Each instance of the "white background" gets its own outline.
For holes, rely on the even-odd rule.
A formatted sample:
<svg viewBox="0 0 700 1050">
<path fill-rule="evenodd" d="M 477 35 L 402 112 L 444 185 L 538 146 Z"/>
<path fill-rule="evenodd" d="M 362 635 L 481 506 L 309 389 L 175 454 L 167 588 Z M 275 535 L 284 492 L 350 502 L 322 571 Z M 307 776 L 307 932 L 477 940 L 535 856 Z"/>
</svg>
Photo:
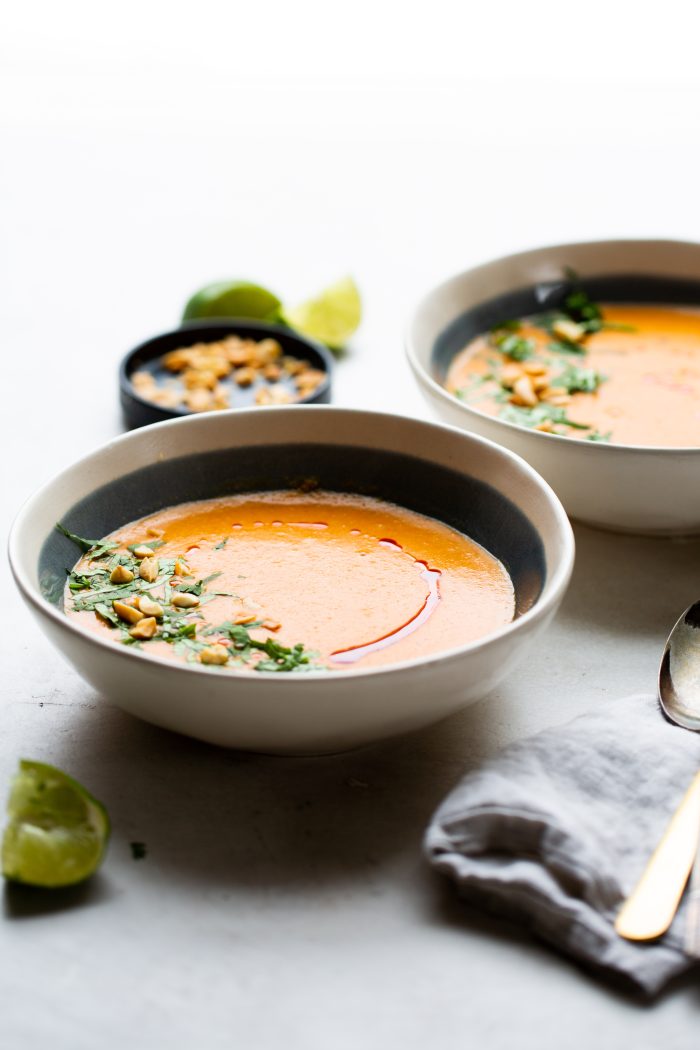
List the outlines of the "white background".
<svg viewBox="0 0 700 1050">
<path fill-rule="evenodd" d="M 364 291 L 365 321 L 336 377 L 336 403 L 426 414 L 402 359 L 402 329 L 417 298 L 439 279 L 484 258 L 548 242 L 628 235 L 700 238 L 700 36 L 695 4 L 396 2 L 118 3 L 6 4 L 0 17 L 0 335 L 2 342 L 3 527 L 37 484 L 119 430 L 115 368 L 129 346 L 174 324 L 190 292 L 210 280 L 240 276 L 260 281 L 294 302 L 349 271 Z M 429 813 L 463 769 L 505 742 L 629 690 L 651 688 L 665 629 L 698 590 L 699 545 L 611 538 L 579 527 L 575 584 L 543 650 L 496 696 L 433 730 L 346 758 L 299 763 L 232 756 L 147 728 L 99 702 L 38 635 L 2 569 L 3 724 L 0 733 L 0 792 L 21 754 L 54 761 L 84 779 L 110 806 L 116 829 L 105 874 L 78 907 L 21 918 L 7 893 L 1 931 L 2 1031 L 10 1048 L 233 1047 L 543 1047 L 696 1046 L 699 999 L 690 978 L 648 1010 L 603 988 L 511 929 L 458 907 L 420 864 L 420 837 Z M 130 838 L 147 840 L 150 856 L 138 866 L 129 857 Z"/>
</svg>

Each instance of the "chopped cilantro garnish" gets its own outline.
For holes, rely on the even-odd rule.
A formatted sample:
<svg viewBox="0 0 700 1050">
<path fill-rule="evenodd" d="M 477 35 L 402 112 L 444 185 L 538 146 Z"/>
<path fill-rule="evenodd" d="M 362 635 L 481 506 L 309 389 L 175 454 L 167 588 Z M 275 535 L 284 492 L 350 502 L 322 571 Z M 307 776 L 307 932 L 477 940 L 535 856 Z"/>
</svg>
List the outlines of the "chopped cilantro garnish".
<svg viewBox="0 0 700 1050">
<path fill-rule="evenodd" d="M 100 541 L 86 539 L 73 533 L 63 526 L 61 523 L 57 522 L 55 526 L 56 530 L 58 531 L 81 549 L 85 553 L 100 545 Z"/>
<path fill-rule="evenodd" d="M 573 341 L 561 339 L 556 339 L 547 343 L 546 349 L 552 353 L 575 354 L 581 356 L 585 354 L 585 348 L 583 344 L 573 342 Z"/>
<path fill-rule="evenodd" d="M 505 333 L 492 336 L 494 345 L 506 356 L 513 360 L 518 361 L 525 360 L 533 356 L 535 349 L 535 342 L 531 339 L 525 338 L 516 334 Z"/>
<path fill-rule="evenodd" d="M 186 582 L 180 583 L 176 590 L 180 593 L 189 593 L 199 597 L 207 585 L 222 574 L 219 570 L 206 577 L 195 582 L 190 583 Z"/>
<path fill-rule="evenodd" d="M 552 310 L 539 313 L 530 318 L 531 323 L 551 335 L 553 326 L 557 321 L 566 320 L 570 320 L 566 313 L 559 310 Z"/>
<path fill-rule="evenodd" d="M 254 670 L 279 673 L 309 670 L 313 670 L 312 659 L 317 655 L 307 650 L 300 642 L 292 647 L 285 647 L 271 637 L 262 642 L 252 638 L 247 627 L 242 625 L 224 624 L 217 629 L 222 633 L 228 633 L 231 640 L 234 653 L 244 658 L 249 657 L 253 650 L 263 651 L 269 659 L 261 660 L 252 665 Z"/>
<path fill-rule="evenodd" d="M 209 635 L 218 634 L 229 635 L 234 640 L 233 636 L 231 632 L 241 629 L 245 632 L 245 636 L 241 636 L 242 640 L 242 644 L 247 644 L 245 638 L 250 630 L 262 626 L 262 620 L 257 620 L 247 624 L 243 627 L 228 621 L 216 626 L 212 626 L 205 630 L 204 634 Z"/>
<path fill-rule="evenodd" d="M 199 653 L 204 649 L 207 648 L 206 644 L 199 641 L 194 638 L 187 637 L 174 642 L 174 650 L 179 655 L 184 655 L 190 661 L 194 661 Z"/>
<path fill-rule="evenodd" d="M 120 621 L 117 615 L 113 610 L 111 606 L 99 601 L 98 600 L 93 607 L 96 614 L 102 619 L 114 627 L 120 627 Z"/>
<path fill-rule="evenodd" d="M 171 644 L 177 653 L 190 661 L 196 660 L 209 643 L 202 636 L 218 633 L 231 642 L 229 653 L 234 662 L 248 664 L 253 670 L 279 672 L 314 670 L 312 661 L 316 655 L 300 644 L 288 648 L 271 637 L 263 641 L 251 637 L 248 628 L 261 628 L 264 621 L 256 620 L 245 626 L 227 622 L 217 627 L 210 627 L 199 608 L 216 597 L 239 597 L 222 591 L 206 591 L 207 586 L 223 574 L 219 570 L 199 580 L 178 578 L 176 587 L 173 579 L 176 559 L 160 559 L 158 578 L 152 582 L 140 578 L 137 560 L 123 552 L 114 554 L 100 566 L 90 565 L 91 560 L 101 557 L 119 545 L 110 541 L 92 541 L 75 536 L 61 526 L 56 527 L 78 545 L 85 555 L 85 567 L 67 571 L 69 588 L 75 595 L 71 601 L 76 612 L 92 612 L 118 632 L 118 636 L 123 644 L 140 648 L 152 638 Z M 159 623 L 152 636 L 141 639 L 131 633 L 133 628 L 114 611 L 113 601 L 127 601 L 154 597 L 161 606 L 161 611 L 154 613 Z M 185 614 L 171 605 L 175 593 L 194 595 L 200 600 Z M 133 572 L 134 578 L 122 584 L 111 583 L 110 574 L 119 566 L 128 566 Z M 146 545 L 153 550 L 162 545 L 161 540 L 152 540 Z M 140 544 L 129 546 L 130 552 Z"/>
<path fill-rule="evenodd" d="M 79 591 L 85 589 L 92 589 L 95 585 L 96 576 L 106 580 L 107 575 L 105 571 L 100 569 L 93 569 L 80 572 L 66 570 L 68 573 L 68 583 L 69 589 L 73 592 Z"/>
<path fill-rule="evenodd" d="M 509 404 L 503 408 L 499 414 L 500 418 L 508 422 L 531 428 L 547 421 L 553 424 L 565 425 L 575 429 L 590 430 L 590 425 L 578 423 L 569 418 L 563 406 L 557 406 L 542 402 L 536 406 L 531 408 L 521 407 Z"/>
<path fill-rule="evenodd" d="M 196 635 L 197 623 L 192 621 L 186 621 L 182 619 L 172 619 L 168 618 L 163 620 L 163 625 L 159 637 L 163 641 L 174 643 L 187 638 L 194 638 Z"/>
<path fill-rule="evenodd" d="M 486 373 L 470 376 L 467 385 L 455 391 L 455 396 L 465 401 L 477 401 L 483 398 L 483 392 L 479 392 L 481 387 L 485 384 L 496 380 L 496 374 L 490 371 Z"/>
<path fill-rule="evenodd" d="M 60 523 L 56 523 L 55 528 L 62 534 L 72 542 L 77 545 L 82 552 L 90 554 L 91 559 L 99 559 L 118 546 L 117 542 L 85 539 L 71 532 Z"/>
<path fill-rule="evenodd" d="M 578 276 L 572 269 L 566 268 L 566 276 L 573 287 L 564 299 L 564 311 L 570 319 L 578 323 L 588 332 L 599 331 L 603 326 L 603 314 L 598 304 L 594 303 L 580 283 Z"/>
<path fill-rule="evenodd" d="M 490 330 L 491 334 L 497 336 L 501 333 L 514 332 L 520 331 L 521 323 L 518 319 L 510 319 L 508 320 L 502 321 L 492 326 Z"/>
<path fill-rule="evenodd" d="M 76 611 L 91 611 L 95 609 L 97 604 L 119 600 L 124 600 L 124 598 L 145 588 L 140 581 L 135 580 L 119 586 L 111 585 L 107 587 L 94 589 L 91 594 L 78 598 L 74 600 L 74 607 Z"/>
<path fill-rule="evenodd" d="M 563 388 L 569 393 L 579 392 L 594 393 L 598 387 L 605 378 L 593 368 L 583 368 L 569 363 L 561 374 L 551 380 L 551 387 Z"/>
</svg>

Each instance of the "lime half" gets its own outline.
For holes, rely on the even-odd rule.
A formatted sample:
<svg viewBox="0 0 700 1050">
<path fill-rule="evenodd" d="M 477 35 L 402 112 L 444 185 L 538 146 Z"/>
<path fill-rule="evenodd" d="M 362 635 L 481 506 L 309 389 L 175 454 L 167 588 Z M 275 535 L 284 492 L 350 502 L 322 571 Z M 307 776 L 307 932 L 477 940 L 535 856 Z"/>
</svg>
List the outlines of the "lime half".
<svg viewBox="0 0 700 1050">
<path fill-rule="evenodd" d="M 318 340 L 333 349 L 342 349 L 360 324 L 362 313 L 360 293 L 353 279 L 346 277 L 326 289 L 316 297 L 294 307 L 285 307 L 282 312 L 282 319 L 293 328 L 306 335 Z"/>
<path fill-rule="evenodd" d="M 187 303 L 183 315 L 183 320 L 190 320 L 215 317 L 239 317 L 263 320 L 273 320 L 278 314 L 282 302 L 272 292 L 252 282 L 237 280 L 211 284 L 204 287 L 194 294 Z"/>
<path fill-rule="evenodd" d="M 9 822 L 5 830 L 2 843 L 2 873 L 8 879 L 35 886 L 51 888 L 67 886 L 83 881 L 95 871 L 103 858 L 110 830 L 109 818 L 103 805 L 95 799 L 77 782 L 61 771 L 47 764 L 22 760 L 18 772 L 13 779 L 8 804 Z"/>
</svg>

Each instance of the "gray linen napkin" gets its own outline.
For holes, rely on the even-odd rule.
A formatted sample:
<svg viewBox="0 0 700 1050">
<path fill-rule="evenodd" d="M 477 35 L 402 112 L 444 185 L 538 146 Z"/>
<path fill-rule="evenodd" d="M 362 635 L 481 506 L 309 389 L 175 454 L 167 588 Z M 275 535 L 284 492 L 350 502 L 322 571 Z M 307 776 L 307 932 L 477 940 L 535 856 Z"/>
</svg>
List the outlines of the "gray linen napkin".
<svg viewBox="0 0 700 1050">
<path fill-rule="evenodd" d="M 537 935 L 597 971 L 613 973 L 652 996 L 672 977 L 694 963 L 682 952 L 683 906 L 668 933 L 656 943 L 635 944 L 617 937 L 612 924 L 623 899 L 633 889 L 674 810 L 700 766 L 700 735 L 675 727 L 664 719 L 654 696 L 639 695 L 612 702 L 605 707 L 510 746 L 483 767 L 468 774 L 439 807 L 426 834 L 425 849 L 431 864 L 456 880 L 461 894 L 480 906 L 526 923 Z"/>
</svg>

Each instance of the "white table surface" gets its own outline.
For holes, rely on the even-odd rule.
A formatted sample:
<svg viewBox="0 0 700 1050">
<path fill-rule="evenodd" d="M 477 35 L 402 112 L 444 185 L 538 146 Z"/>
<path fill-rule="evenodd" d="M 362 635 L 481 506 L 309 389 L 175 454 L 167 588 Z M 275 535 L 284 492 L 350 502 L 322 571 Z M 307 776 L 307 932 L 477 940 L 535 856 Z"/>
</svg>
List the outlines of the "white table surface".
<svg viewBox="0 0 700 1050">
<path fill-rule="evenodd" d="M 19 505 L 44 479 L 120 431 L 115 370 L 121 354 L 142 338 L 172 325 L 192 289 L 226 275 L 256 278 L 294 301 L 349 270 L 362 286 L 367 312 L 351 353 L 337 368 L 335 403 L 426 415 L 402 357 L 402 329 L 413 302 L 435 281 L 480 259 L 540 243 L 613 235 L 699 237 L 697 91 L 691 28 L 674 23 L 674 49 L 666 50 L 667 25 L 589 4 L 561 22 L 559 6 L 471 13 L 460 5 L 431 3 L 431 21 L 390 4 L 348 8 L 311 2 L 292 5 L 125 5 L 108 13 L 88 4 L 26 4 L 0 37 L 0 308 L 3 373 L 2 519 L 5 531 Z M 461 905 L 421 860 L 421 836 L 432 810 L 461 774 L 507 742 L 653 684 L 666 629 L 700 588 L 700 543 L 622 538 L 577 526 L 578 560 L 569 595 L 546 639 L 517 674 L 492 696 L 432 729 L 343 756 L 310 760 L 275 759 L 220 751 L 137 722 L 96 696 L 37 632 L 2 565 L 0 795 L 21 755 L 49 761 L 73 773 L 108 805 L 115 830 L 103 872 L 65 908 L 5 889 L 0 930 L 0 1042 L 10 1050 L 151 1047 L 327 1050 L 441 1047 L 538 1048 L 696 1047 L 700 1003 L 697 976 L 681 979 L 651 1008 L 614 993 L 517 930 Z M 514 28 L 529 31 L 548 64 L 536 74 Z M 133 861 L 128 843 L 146 842 L 147 859 Z"/>
</svg>

